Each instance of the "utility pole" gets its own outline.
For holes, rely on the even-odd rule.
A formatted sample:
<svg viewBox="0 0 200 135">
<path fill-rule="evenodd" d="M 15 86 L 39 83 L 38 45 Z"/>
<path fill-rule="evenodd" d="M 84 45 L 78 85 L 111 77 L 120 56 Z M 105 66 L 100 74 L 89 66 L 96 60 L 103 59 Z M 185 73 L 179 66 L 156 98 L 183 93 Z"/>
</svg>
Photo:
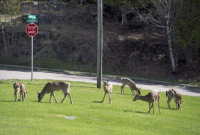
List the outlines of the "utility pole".
<svg viewBox="0 0 200 135">
<path fill-rule="evenodd" d="M 103 10 L 102 6 L 103 0 L 98 0 L 97 3 L 97 8 L 98 20 L 98 24 L 97 39 L 97 88 L 100 88 L 101 89 L 102 73 L 102 65 L 103 49 L 103 13 L 102 8 Z"/>
</svg>

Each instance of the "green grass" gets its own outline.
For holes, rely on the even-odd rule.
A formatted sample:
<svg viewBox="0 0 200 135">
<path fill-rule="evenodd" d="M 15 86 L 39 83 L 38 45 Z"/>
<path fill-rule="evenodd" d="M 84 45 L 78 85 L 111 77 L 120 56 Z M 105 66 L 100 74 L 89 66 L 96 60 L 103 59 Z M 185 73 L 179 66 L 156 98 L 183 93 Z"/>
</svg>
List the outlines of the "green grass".
<svg viewBox="0 0 200 135">
<path fill-rule="evenodd" d="M 175 104 L 172 100 L 171 104 L 172 110 L 168 109 L 166 101 L 165 93 L 161 93 L 161 115 L 155 102 L 155 114 L 148 114 L 148 103 L 141 101 L 132 102 L 133 97 L 129 88 L 125 88 L 126 95 L 120 95 L 120 86 L 114 86 L 112 94 L 112 104 L 109 104 L 108 95 L 106 97 L 103 103 L 101 103 L 104 94 L 103 89 L 97 89 L 95 84 L 89 83 L 71 82 L 70 92 L 74 103 L 71 105 L 68 96 L 62 104 L 60 103 L 63 97 L 62 91 L 54 92 L 59 103 L 55 103 L 54 98 L 52 98 L 52 103 L 48 103 L 50 94 L 45 95 L 41 102 L 37 102 L 37 91 L 40 92 L 46 83 L 53 80 L 35 80 L 32 82 L 29 80 L 0 80 L 0 126 L 0 134 L 5 135 L 19 135 L 17 134 L 32 135 L 45 134 L 52 135 L 59 134 L 57 135 L 76 134 L 98 135 L 111 134 L 138 134 L 151 135 L 160 134 L 164 135 L 181 134 L 195 135 L 200 133 L 200 97 L 183 96 L 182 111 L 175 109 Z M 16 81 L 21 81 L 26 85 L 28 93 L 24 103 L 23 101 L 14 102 L 14 91 L 12 85 Z M 71 120 L 65 119 L 66 116 L 74 116 L 78 118 Z M 145 90 L 141 90 L 143 96 L 150 91 Z"/>
</svg>

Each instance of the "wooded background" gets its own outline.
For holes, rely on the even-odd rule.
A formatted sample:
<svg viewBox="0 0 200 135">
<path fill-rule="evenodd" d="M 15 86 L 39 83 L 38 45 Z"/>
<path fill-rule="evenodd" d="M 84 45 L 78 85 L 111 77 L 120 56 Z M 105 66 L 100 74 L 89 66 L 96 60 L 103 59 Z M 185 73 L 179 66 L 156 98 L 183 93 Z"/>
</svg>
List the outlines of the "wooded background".
<svg viewBox="0 0 200 135">
<path fill-rule="evenodd" d="M 200 76 L 200 0 L 103 0 L 104 5 L 103 10 L 105 35 L 104 42 L 104 54 L 103 63 L 105 72 L 111 72 L 115 71 L 119 73 L 123 72 L 126 73 L 151 75 L 156 73 L 162 76 L 161 71 L 164 77 L 170 75 L 174 77 L 174 73 L 180 78 L 194 80 Z M 35 60 L 42 59 L 46 61 L 51 58 L 58 58 L 62 63 L 75 62 L 79 65 L 88 65 L 92 67 L 96 67 L 96 43 L 95 34 L 97 22 L 96 19 L 96 0 L 34 0 L 0 0 L 0 63 L 9 64 L 29 65 L 28 59 L 30 54 L 29 38 L 25 32 L 27 14 L 35 14 L 39 20 L 37 24 L 39 27 L 39 31 L 34 40 L 34 54 Z M 50 67 L 50 65 L 39 62 L 34 66 Z M 139 34 L 143 34 L 142 40 L 134 40 Z M 131 33 L 136 35 L 133 39 L 129 39 Z M 68 33 L 62 33 L 61 29 L 67 29 Z M 153 35 L 155 38 L 149 38 Z M 66 66 L 57 66 L 61 68 Z"/>
</svg>

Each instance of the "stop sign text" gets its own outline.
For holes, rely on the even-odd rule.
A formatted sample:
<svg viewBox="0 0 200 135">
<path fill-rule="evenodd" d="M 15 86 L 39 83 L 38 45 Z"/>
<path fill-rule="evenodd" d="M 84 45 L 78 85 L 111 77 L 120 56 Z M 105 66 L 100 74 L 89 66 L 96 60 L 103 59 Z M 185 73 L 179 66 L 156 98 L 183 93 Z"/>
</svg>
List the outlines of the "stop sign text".
<svg viewBox="0 0 200 135">
<path fill-rule="evenodd" d="M 38 27 L 33 23 L 31 23 L 27 25 L 26 29 L 26 33 L 30 36 L 35 36 L 38 32 Z"/>
</svg>

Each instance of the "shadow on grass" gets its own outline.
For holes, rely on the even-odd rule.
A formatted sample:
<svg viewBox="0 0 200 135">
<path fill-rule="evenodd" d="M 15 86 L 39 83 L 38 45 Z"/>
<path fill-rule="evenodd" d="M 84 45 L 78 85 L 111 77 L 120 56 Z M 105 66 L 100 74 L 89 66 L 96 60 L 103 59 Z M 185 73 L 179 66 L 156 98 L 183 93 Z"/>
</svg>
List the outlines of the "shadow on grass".
<svg viewBox="0 0 200 135">
<path fill-rule="evenodd" d="M 159 107 L 162 109 L 170 109 L 167 107 Z"/>
<path fill-rule="evenodd" d="M 47 103 L 52 104 L 46 101 L 43 101 L 39 102 L 35 100 L 36 101 L 32 101 L 32 102 L 39 103 Z M 59 102 L 58 101 L 58 103 L 59 103 Z"/>
<path fill-rule="evenodd" d="M 172 109 L 167 108 L 167 109 L 172 110 L 177 110 L 177 111 L 181 109 L 171 108 Z"/>
<path fill-rule="evenodd" d="M 93 103 L 102 103 L 102 101 L 93 101 Z"/>
<path fill-rule="evenodd" d="M 124 112 L 135 112 L 132 110 L 124 110 Z"/>
<path fill-rule="evenodd" d="M 124 112 L 134 112 L 143 114 L 147 114 L 148 112 L 135 111 L 131 110 L 124 110 Z"/>
<path fill-rule="evenodd" d="M 133 95 L 131 94 L 126 94 L 116 93 L 114 94 L 125 95 Z M 134 94 L 133 97 L 135 96 Z"/>
<path fill-rule="evenodd" d="M 97 88 L 94 86 L 81 86 L 79 87 L 88 88 Z M 74 86 L 69 86 L 72 87 Z"/>
<path fill-rule="evenodd" d="M 147 114 L 149 113 L 147 112 L 135 111 L 136 113 Z"/>
<path fill-rule="evenodd" d="M 15 100 L 0 100 L 0 102 L 15 102 Z M 21 101 L 16 101 L 19 102 Z"/>
</svg>

